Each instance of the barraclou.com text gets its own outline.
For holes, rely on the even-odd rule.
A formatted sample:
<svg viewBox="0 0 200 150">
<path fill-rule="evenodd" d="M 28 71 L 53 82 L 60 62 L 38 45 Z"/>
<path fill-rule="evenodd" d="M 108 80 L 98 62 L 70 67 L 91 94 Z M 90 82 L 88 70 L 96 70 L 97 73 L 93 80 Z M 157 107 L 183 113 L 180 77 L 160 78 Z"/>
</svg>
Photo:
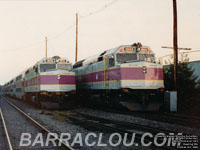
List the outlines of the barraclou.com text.
<svg viewBox="0 0 200 150">
<path fill-rule="evenodd" d="M 93 146 L 105 147 L 109 145 L 113 147 L 116 147 L 120 145 L 123 145 L 127 147 L 134 146 L 139 146 L 139 143 L 140 144 L 147 147 L 152 145 L 153 144 L 156 146 L 161 147 L 165 145 L 166 146 L 179 146 L 181 143 L 178 137 L 182 135 L 182 133 L 178 133 L 177 135 L 174 135 L 174 133 L 170 133 L 169 135 L 165 135 L 164 133 L 159 133 L 154 136 L 150 133 L 145 133 L 142 135 L 138 135 L 134 132 L 131 137 L 127 132 L 123 135 L 118 133 L 114 133 L 107 137 L 102 133 L 98 134 L 93 133 L 89 133 L 85 135 L 78 133 L 72 138 L 71 134 L 69 133 L 61 133 L 60 136 L 58 134 L 54 133 L 50 133 L 46 136 L 41 133 L 39 133 L 34 137 L 29 133 L 23 133 L 22 132 L 20 141 L 19 146 L 23 147 L 30 146 L 39 146 L 37 145 L 44 146 L 49 146 L 50 144 L 54 146 L 61 146 L 63 142 L 67 145 L 72 146 L 77 145 L 81 146 L 85 145 L 90 147 Z M 140 136 L 140 141 L 136 140 L 137 135 L 139 138 Z M 107 138 L 107 142 L 106 143 L 104 139 Z"/>
</svg>

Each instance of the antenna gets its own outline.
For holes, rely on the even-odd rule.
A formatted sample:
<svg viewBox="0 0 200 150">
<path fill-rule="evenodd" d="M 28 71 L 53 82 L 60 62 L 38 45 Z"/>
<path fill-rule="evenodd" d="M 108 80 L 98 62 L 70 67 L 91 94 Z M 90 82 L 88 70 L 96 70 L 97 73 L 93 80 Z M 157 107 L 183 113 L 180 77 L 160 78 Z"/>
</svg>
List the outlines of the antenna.
<svg viewBox="0 0 200 150">
<path fill-rule="evenodd" d="M 78 58 L 78 13 L 76 13 L 76 47 L 75 58 L 75 62 L 77 62 Z"/>
<path fill-rule="evenodd" d="M 45 54 L 46 59 L 47 57 L 47 37 L 45 37 L 46 49 Z"/>
</svg>

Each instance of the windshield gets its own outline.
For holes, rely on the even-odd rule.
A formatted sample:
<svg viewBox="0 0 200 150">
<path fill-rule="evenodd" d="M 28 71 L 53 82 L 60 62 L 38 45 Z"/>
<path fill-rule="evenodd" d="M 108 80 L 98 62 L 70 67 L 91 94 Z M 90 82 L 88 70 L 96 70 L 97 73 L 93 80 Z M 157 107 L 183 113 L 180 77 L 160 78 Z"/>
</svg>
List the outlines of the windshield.
<svg viewBox="0 0 200 150">
<path fill-rule="evenodd" d="M 129 61 L 133 61 L 137 60 L 137 56 L 136 53 L 118 53 L 117 56 L 117 61 L 121 63 L 128 62 Z"/>
<path fill-rule="evenodd" d="M 57 64 L 57 69 L 64 70 L 71 70 L 72 69 L 72 65 L 70 64 Z"/>
<path fill-rule="evenodd" d="M 44 71 L 48 70 L 56 69 L 56 64 L 41 64 L 40 67 L 40 71 L 42 72 L 46 72 Z"/>
<path fill-rule="evenodd" d="M 122 63 L 124 63 L 134 61 L 138 61 L 136 60 L 140 61 L 151 62 L 155 62 L 155 59 L 154 54 L 141 54 L 137 53 L 139 54 L 135 53 L 118 53 L 116 57 L 117 57 L 117 62 Z M 138 54 L 138 58 L 137 56 Z"/>
<path fill-rule="evenodd" d="M 155 59 L 153 54 L 139 54 L 139 60 L 142 61 L 151 62 L 155 62 Z"/>
</svg>

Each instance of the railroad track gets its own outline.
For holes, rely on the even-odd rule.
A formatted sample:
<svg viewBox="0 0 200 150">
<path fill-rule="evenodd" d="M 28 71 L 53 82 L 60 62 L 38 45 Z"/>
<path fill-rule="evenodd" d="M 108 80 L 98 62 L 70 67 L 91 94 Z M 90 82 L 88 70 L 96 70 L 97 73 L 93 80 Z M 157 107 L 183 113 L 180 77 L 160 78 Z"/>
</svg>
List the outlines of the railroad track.
<svg viewBox="0 0 200 150">
<path fill-rule="evenodd" d="M 83 126 L 90 129 L 91 131 L 91 127 L 93 129 L 101 130 L 100 131 L 104 130 L 105 132 L 109 132 L 113 133 L 115 132 L 119 133 L 123 135 L 126 133 L 127 133 L 129 138 L 131 138 L 133 133 L 136 133 L 135 139 L 137 142 L 141 142 L 141 138 L 143 134 L 148 132 L 149 133 L 153 134 L 154 136 L 158 133 L 165 133 L 166 135 L 171 132 L 167 130 L 163 130 L 149 127 L 148 126 L 144 126 L 137 124 L 127 122 L 123 122 L 106 119 L 99 117 L 88 115 L 83 114 L 78 112 L 76 112 L 76 115 L 67 115 L 66 117 L 70 118 L 76 125 L 76 123 L 80 124 L 83 128 Z M 162 149 L 168 149 L 173 150 L 178 148 L 174 147 L 163 146 Z M 149 138 L 146 139 L 144 139 L 144 142 L 148 143 L 153 141 Z M 154 148 L 156 149 L 159 147 L 155 147 L 155 145 L 152 145 L 153 150 Z M 158 140 L 158 141 L 162 142 L 159 140 Z M 176 132 L 175 135 L 177 134 Z"/>
<path fill-rule="evenodd" d="M 3 115 L 5 119 L 4 123 L 6 126 L 7 131 L 9 139 L 10 139 L 8 143 L 10 143 L 8 147 L 12 147 L 12 149 L 30 149 L 35 148 L 33 149 L 38 149 L 42 150 L 43 149 L 48 150 L 46 149 L 58 150 L 63 149 L 72 150 L 74 149 L 62 141 L 48 130 L 24 112 L 18 107 L 12 103 L 5 97 L 1 96 L 1 100 L 0 102 L 2 110 L 2 117 Z M 22 133 L 30 133 L 34 138 L 39 133 L 43 133 L 42 135 L 44 139 L 43 140 L 45 144 L 47 137 L 48 133 L 52 138 L 55 138 L 57 143 L 61 142 L 61 146 L 54 146 L 50 141 L 48 146 L 35 145 L 34 147 L 29 146 L 25 147 L 19 147 L 20 139 Z"/>
<path fill-rule="evenodd" d="M 130 138 L 132 137 L 132 133 L 136 133 L 138 135 L 135 137 L 135 141 L 140 141 L 143 133 L 151 133 L 154 135 L 156 135 L 158 133 L 167 133 L 165 134 L 170 133 L 170 131 L 161 129 L 144 126 L 137 124 L 132 124 L 134 123 L 115 121 L 111 120 L 93 116 L 82 114 L 78 112 L 76 112 L 76 115 L 72 114 L 68 115 L 65 116 L 69 118 L 74 122 L 72 123 L 80 124 L 80 126 L 88 128 L 89 127 L 90 132 L 91 130 L 92 129 L 97 130 L 102 132 L 103 131 L 107 133 L 108 132 L 112 133 L 116 132 L 121 134 L 128 133 L 128 137 Z M 160 148 L 163 149 L 176 149 L 176 147 L 172 147 L 164 146 Z M 148 139 L 148 138 L 143 141 L 147 142 L 145 143 L 152 142 L 152 139 Z M 152 145 L 152 149 L 157 149 L 159 148 L 154 146 L 156 145 Z M 175 135 L 178 133 L 171 132 L 174 133 Z"/>
<path fill-rule="evenodd" d="M 112 113 L 128 115 L 130 116 L 142 118 L 150 120 L 157 121 L 165 123 L 169 123 L 179 125 L 186 126 L 184 127 L 200 128 L 200 117 L 190 116 L 186 116 L 178 114 L 165 113 L 151 112 L 132 112 L 113 110 L 106 109 L 102 111 L 104 111 Z"/>
<path fill-rule="evenodd" d="M 190 118 L 200 120 L 200 117 L 198 116 L 191 116 L 178 114 L 167 113 L 165 114 L 177 117 L 186 118 Z"/>
<path fill-rule="evenodd" d="M 198 116 L 191 116 L 180 114 L 176 114 L 172 113 L 174 114 L 170 113 L 164 113 L 168 116 L 175 117 L 179 117 L 181 120 L 181 118 L 184 119 L 188 119 L 198 122 L 200 122 L 200 117 Z"/>
<path fill-rule="evenodd" d="M 154 134 L 154 135 L 158 133 L 162 133 L 160 132 L 167 134 L 171 132 L 172 132 L 172 131 L 164 129 L 156 128 L 151 127 L 147 125 L 143 125 L 135 123 L 132 123 L 124 121 L 111 120 L 100 117 L 93 116 L 84 114 L 83 113 L 75 112 L 78 114 L 83 117 L 87 118 L 89 121 L 90 119 L 102 122 L 109 122 L 116 125 L 130 129 L 132 128 L 136 129 L 140 131 L 146 132 L 147 131 Z M 178 134 L 178 132 L 173 132 L 176 134 Z"/>
<path fill-rule="evenodd" d="M 196 117 L 193 117 L 185 116 L 177 114 L 164 113 L 154 114 L 156 113 L 148 114 L 139 114 L 135 113 L 133 114 L 132 115 L 132 116 L 136 116 L 151 120 L 154 120 L 168 123 L 180 125 L 187 127 L 198 128 L 200 128 L 200 118 Z"/>
<path fill-rule="evenodd" d="M 4 118 L 1 108 L 0 109 L 0 119 L 1 117 L 0 121 L 1 119 L 0 126 L 0 134 L 1 132 L 0 137 L 0 142 L 1 140 L 0 145 L 0 149 L 4 149 L 13 150 L 13 148 L 10 141 L 10 137 L 9 137 L 7 129 Z"/>
<path fill-rule="evenodd" d="M 173 123 L 178 124 L 189 127 L 200 128 L 200 117 L 190 116 L 186 116 L 178 114 L 175 114 L 165 113 L 160 115 L 163 119 L 167 120 L 166 119 L 170 122 L 168 123 Z"/>
</svg>

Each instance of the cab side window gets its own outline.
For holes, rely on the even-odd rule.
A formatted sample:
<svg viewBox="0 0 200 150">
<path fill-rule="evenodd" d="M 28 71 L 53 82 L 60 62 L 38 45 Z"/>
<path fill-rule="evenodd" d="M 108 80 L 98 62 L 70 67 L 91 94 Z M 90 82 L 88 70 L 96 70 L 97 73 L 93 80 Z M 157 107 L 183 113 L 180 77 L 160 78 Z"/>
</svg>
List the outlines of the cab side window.
<svg viewBox="0 0 200 150">
<path fill-rule="evenodd" d="M 108 66 L 111 67 L 115 65 L 115 60 L 113 55 L 111 56 L 109 56 L 109 61 Z"/>
</svg>

